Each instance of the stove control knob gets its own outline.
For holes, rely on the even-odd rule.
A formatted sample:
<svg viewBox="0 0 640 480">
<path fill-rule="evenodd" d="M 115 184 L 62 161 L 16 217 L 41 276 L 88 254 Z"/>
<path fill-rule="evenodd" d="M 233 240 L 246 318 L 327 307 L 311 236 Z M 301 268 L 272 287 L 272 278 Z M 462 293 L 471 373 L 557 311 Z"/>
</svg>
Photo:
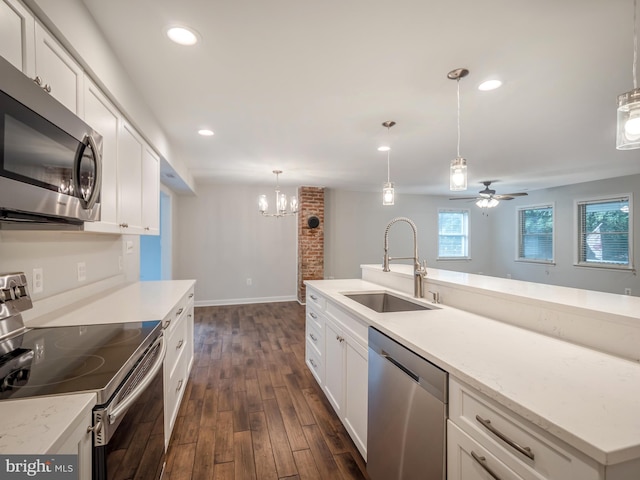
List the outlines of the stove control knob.
<svg viewBox="0 0 640 480">
<path fill-rule="evenodd" d="M 10 301 L 14 299 L 14 295 L 12 287 L 7 289 L 1 289 L 0 292 L 0 299 L 4 302 Z"/>
<path fill-rule="evenodd" d="M 17 286 L 13 288 L 13 292 L 15 299 L 19 299 L 22 295 L 21 291 L 19 286 Z"/>
</svg>

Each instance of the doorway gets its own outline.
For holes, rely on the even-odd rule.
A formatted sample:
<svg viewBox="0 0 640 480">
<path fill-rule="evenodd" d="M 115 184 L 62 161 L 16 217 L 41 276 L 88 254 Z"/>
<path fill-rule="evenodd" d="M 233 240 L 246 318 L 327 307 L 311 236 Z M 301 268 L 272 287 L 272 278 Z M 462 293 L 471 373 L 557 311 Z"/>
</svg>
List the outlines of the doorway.
<svg viewBox="0 0 640 480">
<path fill-rule="evenodd" d="M 140 237 L 140 281 L 169 280 L 172 278 L 171 245 L 171 196 L 163 191 L 160 191 L 160 212 L 159 235 L 144 235 Z"/>
</svg>

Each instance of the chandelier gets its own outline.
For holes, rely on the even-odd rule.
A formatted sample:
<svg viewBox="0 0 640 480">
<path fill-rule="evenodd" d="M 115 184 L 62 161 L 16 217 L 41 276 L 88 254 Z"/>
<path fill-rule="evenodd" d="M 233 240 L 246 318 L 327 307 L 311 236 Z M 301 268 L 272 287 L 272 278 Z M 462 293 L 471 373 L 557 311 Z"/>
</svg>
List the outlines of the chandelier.
<svg viewBox="0 0 640 480">
<path fill-rule="evenodd" d="M 296 196 L 292 196 L 288 201 L 286 195 L 279 190 L 279 175 L 283 172 L 280 170 L 273 170 L 273 172 L 276 176 L 275 198 L 276 204 L 276 213 L 268 213 L 268 204 L 267 195 L 259 195 L 258 200 L 258 205 L 259 211 L 263 216 L 272 217 L 280 217 L 298 214 L 298 202 Z M 287 206 L 289 207 L 287 211 Z"/>
</svg>

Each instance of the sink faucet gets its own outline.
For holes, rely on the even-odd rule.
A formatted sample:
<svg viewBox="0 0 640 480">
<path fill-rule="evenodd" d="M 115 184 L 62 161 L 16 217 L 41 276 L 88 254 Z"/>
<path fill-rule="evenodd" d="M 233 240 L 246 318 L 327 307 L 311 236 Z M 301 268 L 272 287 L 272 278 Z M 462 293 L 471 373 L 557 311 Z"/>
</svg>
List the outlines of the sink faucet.
<svg viewBox="0 0 640 480">
<path fill-rule="evenodd" d="M 421 265 L 418 255 L 417 228 L 414 222 L 408 218 L 404 217 L 397 217 L 390 221 L 386 227 L 384 235 L 384 249 L 383 272 L 390 272 L 389 263 L 391 260 L 404 259 L 411 259 L 414 263 L 414 296 L 417 298 L 423 298 L 423 278 L 427 275 L 426 264 L 426 259 Z M 414 248 L 413 257 L 390 257 L 388 252 L 389 248 L 389 242 L 388 237 L 389 231 L 392 225 L 401 221 L 408 223 L 413 231 L 413 242 Z"/>
</svg>

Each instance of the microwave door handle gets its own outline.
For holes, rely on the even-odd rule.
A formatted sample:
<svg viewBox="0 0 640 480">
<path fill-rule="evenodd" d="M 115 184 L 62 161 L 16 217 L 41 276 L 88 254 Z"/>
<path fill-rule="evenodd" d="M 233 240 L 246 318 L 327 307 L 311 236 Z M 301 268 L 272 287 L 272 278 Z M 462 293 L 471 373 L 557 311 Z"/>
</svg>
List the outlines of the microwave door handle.
<svg viewBox="0 0 640 480">
<path fill-rule="evenodd" d="M 153 380 L 156 374 L 163 366 L 166 350 L 166 345 L 162 334 L 159 339 L 161 352 L 158 356 L 154 365 L 150 369 L 146 376 L 126 398 L 112 410 L 108 412 L 108 418 L 109 424 L 114 424 L 141 395 Z"/>
<path fill-rule="evenodd" d="M 88 145 L 92 150 L 95 162 L 95 172 L 94 185 L 90 196 L 86 201 L 86 209 L 91 209 L 96 203 L 99 197 L 101 187 L 102 165 L 102 158 L 94 138 L 93 135 L 86 134 L 83 143 L 88 142 Z M 79 177 L 79 165 L 81 154 L 77 160 L 77 171 Z"/>
</svg>

